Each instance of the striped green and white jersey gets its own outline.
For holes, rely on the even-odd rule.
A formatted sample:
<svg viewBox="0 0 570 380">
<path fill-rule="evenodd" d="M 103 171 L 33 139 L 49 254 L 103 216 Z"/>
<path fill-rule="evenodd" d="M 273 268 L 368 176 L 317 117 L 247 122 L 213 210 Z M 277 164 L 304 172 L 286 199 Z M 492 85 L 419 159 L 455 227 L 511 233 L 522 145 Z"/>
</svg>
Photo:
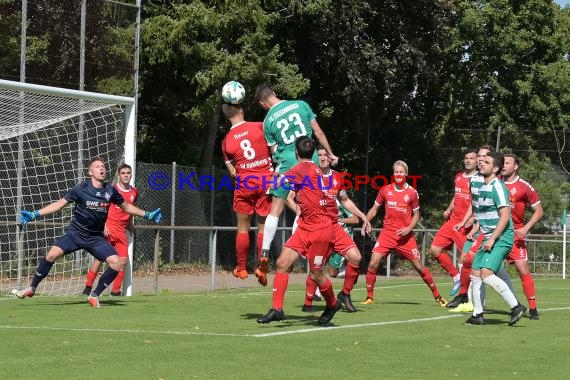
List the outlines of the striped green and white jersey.
<svg viewBox="0 0 570 380">
<path fill-rule="evenodd" d="M 477 202 L 479 191 L 479 190 L 484 184 L 484 178 L 478 171 L 471 176 L 469 185 L 470 187 L 471 196 L 473 209 L 473 214 L 475 215 L 477 211 Z"/>
<path fill-rule="evenodd" d="M 476 217 L 479 222 L 481 231 L 488 239 L 497 226 L 499 219 L 499 209 L 503 207 L 510 207 L 509 194 L 505 184 L 497 178 L 486 184 L 483 182 L 482 186 L 478 188 L 476 210 Z M 514 232 L 512 219 L 510 218 L 508 223 L 501 235 L 500 238 L 514 239 Z"/>
</svg>

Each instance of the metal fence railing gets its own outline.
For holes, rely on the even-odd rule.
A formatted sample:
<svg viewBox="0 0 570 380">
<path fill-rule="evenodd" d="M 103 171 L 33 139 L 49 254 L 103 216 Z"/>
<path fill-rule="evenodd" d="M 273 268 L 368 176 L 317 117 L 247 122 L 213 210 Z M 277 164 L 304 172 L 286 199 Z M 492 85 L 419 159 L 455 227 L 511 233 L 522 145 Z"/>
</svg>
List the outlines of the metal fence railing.
<svg viewBox="0 0 570 380">
<path fill-rule="evenodd" d="M 230 270 L 235 264 L 235 252 L 220 248 L 228 236 L 235 236 L 236 227 L 220 226 L 159 226 L 145 225 L 137 227 L 137 237 L 142 233 L 154 236 L 148 248 L 153 251 L 152 256 L 146 255 L 142 257 L 135 250 L 135 262 L 140 267 L 148 268 L 155 276 L 155 289 L 158 290 L 158 276 L 161 272 L 162 267 L 168 267 L 168 250 L 163 248 L 168 246 L 170 232 L 183 233 L 187 236 L 197 234 L 203 237 L 207 236 L 207 250 L 200 258 L 204 271 L 209 272 L 211 277 L 211 290 L 216 289 L 216 274 L 221 270 Z M 529 235 L 528 239 L 529 265 L 534 276 L 564 278 L 568 268 L 563 266 L 566 260 L 563 256 L 563 235 Z M 429 255 L 429 249 L 432 240 L 437 230 L 425 228 L 414 230 L 423 261 L 428 268 L 435 274 L 441 275 L 445 274 L 438 262 Z M 396 255 L 390 255 L 387 259 L 378 273 L 387 277 L 411 273 L 413 269 Z M 359 245 L 363 258 L 361 265 L 361 273 L 365 272 L 373 243 L 371 239 L 363 238 L 359 233 L 355 232 L 354 240 Z M 277 237 L 284 241 L 290 236 L 292 230 L 288 227 L 279 227 Z M 255 239 L 252 239 L 252 245 L 249 257 L 255 259 Z M 273 250 L 271 259 L 273 263 L 281 250 Z M 297 270 L 305 270 L 305 265 L 302 260 L 298 264 Z M 451 254 L 456 264 L 458 253 L 455 249 Z M 567 242 L 566 252 L 570 247 L 570 242 Z M 196 264 L 196 262 L 189 261 L 185 264 Z M 516 276 L 515 271 L 511 270 L 511 275 Z M 140 249 L 140 241 L 135 246 Z M 255 262 L 251 260 L 250 265 L 254 266 Z M 375 229 L 373 233 L 377 234 L 379 230 Z M 137 265 L 133 270 L 137 272 Z"/>
</svg>

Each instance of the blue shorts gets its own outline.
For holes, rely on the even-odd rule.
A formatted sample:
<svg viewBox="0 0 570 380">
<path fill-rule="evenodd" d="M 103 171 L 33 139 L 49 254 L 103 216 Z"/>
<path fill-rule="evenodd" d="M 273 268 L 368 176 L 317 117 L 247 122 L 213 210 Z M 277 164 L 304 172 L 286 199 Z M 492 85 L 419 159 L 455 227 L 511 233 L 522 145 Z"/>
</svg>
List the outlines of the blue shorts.
<svg viewBox="0 0 570 380">
<path fill-rule="evenodd" d="M 75 230 L 67 230 L 65 234 L 55 240 L 54 245 L 62 249 L 65 255 L 76 251 L 82 249 L 86 250 L 97 259 L 100 261 L 105 262 L 107 258 L 118 254 L 115 250 L 103 235 L 96 235 L 83 233 Z"/>
</svg>

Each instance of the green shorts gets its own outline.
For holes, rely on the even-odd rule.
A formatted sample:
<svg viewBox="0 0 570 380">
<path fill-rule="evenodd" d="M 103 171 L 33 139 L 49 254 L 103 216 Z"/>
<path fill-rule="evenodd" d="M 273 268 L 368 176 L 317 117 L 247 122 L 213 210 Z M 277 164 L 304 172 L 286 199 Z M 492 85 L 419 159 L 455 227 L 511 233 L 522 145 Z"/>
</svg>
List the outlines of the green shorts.
<svg viewBox="0 0 570 380">
<path fill-rule="evenodd" d="M 484 251 L 482 247 L 486 240 L 485 239 L 477 252 L 473 261 L 472 269 L 479 270 L 483 268 L 489 269 L 496 273 L 499 271 L 502 266 L 505 259 L 511 251 L 513 244 L 513 239 L 502 239 L 502 238 L 496 241 L 491 251 Z"/>
<path fill-rule="evenodd" d="M 479 237 L 479 232 L 478 232 L 474 235 L 473 240 L 466 240 L 462 248 L 461 253 L 465 253 L 469 252 L 470 249 L 473 244 L 477 239 L 478 235 Z"/>
<path fill-rule="evenodd" d="M 285 154 L 279 158 L 279 163 L 276 169 L 282 175 L 292 168 L 292 167 L 298 163 L 298 160 L 293 156 Z M 287 199 L 288 194 L 290 190 L 290 185 L 281 183 L 280 181 L 277 188 L 272 189 L 268 190 L 268 194 L 281 199 Z M 315 151 L 313 155 L 313 162 L 318 166 L 318 157 Z"/>
<path fill-rule="evenodd" d="M 331 255 L 331 256 L 328 262 L 329 265 L 334 268 L 339 269 L 341 268 L 344 257 L 341 255 L 335 252 Z"/>
</svg>

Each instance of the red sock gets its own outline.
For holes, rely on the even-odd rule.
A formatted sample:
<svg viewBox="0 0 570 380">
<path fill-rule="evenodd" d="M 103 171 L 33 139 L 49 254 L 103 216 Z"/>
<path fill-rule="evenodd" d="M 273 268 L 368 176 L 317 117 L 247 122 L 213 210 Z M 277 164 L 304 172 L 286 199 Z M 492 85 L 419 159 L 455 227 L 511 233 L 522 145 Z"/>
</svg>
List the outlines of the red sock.
<svg viewBox="0 0 570 380">
<path fill-rule="evenodd" d="M 441 252 L 435 259 L 440 263 L 441 267 L 447 271 L 450 275 L 452 277 L 453 277 L 460 273 L 454 265 L 450 257 L 444 252 Z"/>
<path fill-rule="evenodd" d="M 264 233 L 258 233 L 257 236 L 256 240 L 257 256 L 258 260 L 261 257 L 262 247 Z"/>
<path fill-rule="evenodd" d="M 289 273 L 279 273 L 279 272 L 275 274 L 273 284 L 273 301 L 272 308 L 278 310 L 283 310 L 284 298 L 285 294 L 288 284 L 289 277 Z"/>
<path fill-rule="evenodd" d="M 367 297 L 373 299 L 374 295 L 374 288 L 376 280 L 377 275 L 377 271 L 375 270 L 368 269 L 367 272 L 366 277 L 366 281 Z"/>
<path fill-rule="evenodd" d="M 440 297 L 440 294 L 433 280 L 432 274 L 431 273 L 427 267 L 426 266 L 421 274 L 421 276 L 424 282 L 430 289 L 435 299 L 436 298 Z"/>
<path fill-rule="evenodd" d="M 463 260 L 463 265 L 461 269 L 460 275 L 460 279 L 461 287 L 459 293 L 464 295 L 468 294 L 468 291 L 471 279 L 470 280 L 472 262 L 473 260 L 473 254 L 467 254 Z"/>
<path fill-rule="evenodd" d="M 313 295 L 314 297 L 317 287 L 317 283 L 309 277 L 311 276 L 307 274 L 306 283 L 306 289 L 304 305 L 312 305 Z"/>
<path fill-rule="evenodd" d="M 87 273 L 87 277 L 85 285 L 89 287 L 92 287 L 96 278 L 97 278 L 98 273 L 93 271 L 89 269 Z"/>
<path fill-rule="evenodd" d="M 124 272 L 122 269 L 117 275 L 113 283 L 112 292 L 118 293 L 121 292 L 121 289 L 124 277 Z"/>
<path fill-rule="evenodd" d="M 343 283 L 343 287 L 342 291 L 346 294 L 349 295 L 351 291 L 356 283 L 358 279 L 359 271 L 359 267 L 350 263 L 346 266 L 345 274 L 345 278 Z"/>
<path fill-rule="evenodd" d="M 249 250 L 250 241 L 249 240 L 249 232 L 238 232 L 236 235 L 236 247 L 237 269 L 240 270 L 245 270 L 247 262 L 247 254 Z"/>
<path fill-rule="evenodd" d="M 327 278 L 323 285 L 319 287 L 320 290 L 326 302 L 326 307 L 328 308 L 332 308 L 336 306 L 336 298 L 331 281 Z"/>
<path fill-rule="evenodd" d="M 536 309 L 536 303 L 535 288 L 534 281 L 530 273 L 528 273 L 528 274 L 520 276 L 524 293 L 528 301 L 530 310 L 531 309 Z"/>
</svg>

